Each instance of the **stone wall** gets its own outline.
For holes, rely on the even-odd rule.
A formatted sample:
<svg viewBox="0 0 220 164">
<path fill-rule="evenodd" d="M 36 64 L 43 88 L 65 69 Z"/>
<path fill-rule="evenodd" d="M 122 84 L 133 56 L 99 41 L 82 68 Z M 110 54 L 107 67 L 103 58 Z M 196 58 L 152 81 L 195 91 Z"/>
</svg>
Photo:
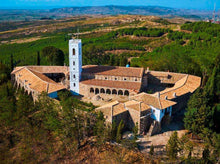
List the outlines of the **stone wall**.
<svg viewBox="0 0 220 164">
<path fill-rule="evenodd" d="M 142 116 L 140 119 L 140 134 L 144 134 L 144 135 L 148 132 L 153 121 L 153 119 L 152 119 L 150 114 L 148 115 Z"/>
<path fill-rule="evenodd" d="M 170 100 L 173 101 L 177 102 L 177 104 L 173 106 L 172 110 L 172 114 L 174 114 L 179 111 L 186 108 L 187 106 L 188 101 L 191 95 L 191 93 L 187 93 L 187 94 L 177 97 L 173 99 Z"/>
<path fill-rule="evenodd" d="M 153 121 L 147 134 L 149 136 L 151 136 L 157 134 L 161 131 L 161 126 L 160 122 L 153 120 Z"/>
<path fill-rule="evenodd" d="M 115 121 L 117 126 L 118 126 L 121 120 L 123 120 L 124 125 L 124 129 L 129 129 L 128 122 L 128 118 L 129 116 L 128 113 L 129 115 L 128 111 L 125 111 L 117 115 L 113 116 L 112 121 Z"/>
<path fill-rule="evenodd" d="M 130 95 L 131 96 L 132 96 L 137 94 L 138 93 L 132 90 L 125 89 L 113 88 L 104 87 L 91 85 L 86 85 L 82 83 L 80 83 L 79 86 L 80 95 L 90 98 L 94 97 L 96 95 L 100 95 L 100 97 L 102 97 L 110 99 L 121 98 L 126 99 L 126 97 L 128 101 Z"/>
<path fill-rule="evenodd" d="M 128 123 L 128 127 L 131 131 L 135 126 L 137 122 L 138 125 L 138 129 L 140 129 L 140 111 L 138 111 L 134 109 L 130 108 L 127 108 L 127 109 L 129 113 L 129 117 L 127 121 Z"/>
<path fill-rule="evenodd" d="M 147 88 L 148 84 L 148 77 L 145 73 L 142 79 L 141 91 L 145 92 Z"/>
<path fill-rule="evenodd" d="M 119 76 L 103 75 L 90 74 L 86 73 L 82 73 L 82 80 L 91 79 L 107 80 L 116 81 L 121 81 L 136 82 L 142 82 L 142 78 L 140 77 L 133 77 L 123 76 L 125 77 Z"/>
</svg>

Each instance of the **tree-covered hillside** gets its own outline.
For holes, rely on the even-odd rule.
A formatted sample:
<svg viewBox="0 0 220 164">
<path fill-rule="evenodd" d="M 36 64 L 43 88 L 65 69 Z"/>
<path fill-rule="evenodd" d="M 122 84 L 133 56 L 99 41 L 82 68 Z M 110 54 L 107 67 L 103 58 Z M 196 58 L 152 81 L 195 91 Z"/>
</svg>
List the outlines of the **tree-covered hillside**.
<svg viewBox="0 0 220 164">
<path fill-rule="evenodd" d="M 22 91 L 16 91 L 9 82 L 10 78 L 10 72 L 15 66 L 26 65 L 62 65 L 63 61 L 68 65 L 68 41 L 71 37 L 66 34 L 73 29 L 69 28 L 52 33 L 41 34 L 41 39 L 29 42 L 0 45 L 0 147 L 1 161 L 23 163 L 27 163 L 30 158 L 40 162 L 59 162 L 70 157 L 72 158 L 84 151 L 84 147 L 90 143 L 92 148 L 96 144 L 98 155 L 104 149 L 103 145 L 108 141 L 116 141 L 132 149 L 137 146 L 135 142 L 121 141 L 121 136 L 123 121 L 117 130 L 114 124 L 110 127 L 104 124 L 104 119 L 102 114 L 93 113 L 94 106 L 80 101 L 72 97 L 67 93 L 60 94 L 60 102 L 53 101 L 44 95 L 41 95 L 39 101 L 34 104 L 31 98 Z M 157 28 L 147 27 L 146 22 L 135 21 L 136 27 L 131 26 L 127 23 L 122 25 L 116 21 L 114 30 L 103 30 L 99 32 L 90 30 L 89 27 L 100 27 L 102 23 L 91 26 L 82 26 L 84 30 L 80 36 L 83 44 L 83 64 L 117 65 L 124 66 L 130 61 L 131 66 L 150 68 L 150 70 L 168 71 L 186 73 L 196 75 L 202 77 L 202 86 L 191 97 L 188 103 L 184 119 L 185 127 L 191 133 L 198 135 L 203 141 L 202 146 L 206 146 L 204 150 L 204 158 L 209 162 L 213 163 L 219 160 L 220 148 L 220 122 L 220 66 L 220 25 L 203 22 L 185 23 L 178 29 L 179 25 L 172 24 L 166 25 L 156 24 Z M 178 152 L 183 159 L 180 149 L 175 148 L 175 145 L 181 145 L 187 147 L 187 151 L 191 151 L 191 145 L 187 145 L 184 139 L 179 143 L 178 138 L 176 134 L 172 136 L 167 149 L 168 154 L 174 152 L 169 156 L 177 158 Z M 104 156 L 122 162 L 126 155 L 120 156 Z M 128 154 L 127 155 L 132 164 L 133 159 L 143 163 L 144 160 Z M 187 158 L 188 162 L 195 163 L 197 157 L 191 161 L 191 154 Z M 61 59 L 57 63 L 55 59 Z M 118 148 L 115 152 L 120 152 Z M 151 152 L 153 155 L 153 146 Z"/>
</svg>

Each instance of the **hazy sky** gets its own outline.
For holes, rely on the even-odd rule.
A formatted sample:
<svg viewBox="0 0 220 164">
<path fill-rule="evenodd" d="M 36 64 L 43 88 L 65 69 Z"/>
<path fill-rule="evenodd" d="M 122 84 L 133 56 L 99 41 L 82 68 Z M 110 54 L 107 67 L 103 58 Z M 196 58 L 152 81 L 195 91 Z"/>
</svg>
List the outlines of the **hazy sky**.
<svg viewBox="0 0 220 164">
<path fill-rule="evenodd" d="M 115 5 L 121 5 L 125 6 L 132 5 L 147 6 L 151 5 L 156 6 L 163 6 L 177 8 L 198 9 L 204 9 L 213 10 L 214 6 L 214 3 L 216 3 L 216 8 L 220 10 L 220 0 L 0 0 L 0 8 L 30 8 L 28 7 L 35 8 L 41 8 L 54 7 L 75 6 L 94 6 Z"/>
</svg>

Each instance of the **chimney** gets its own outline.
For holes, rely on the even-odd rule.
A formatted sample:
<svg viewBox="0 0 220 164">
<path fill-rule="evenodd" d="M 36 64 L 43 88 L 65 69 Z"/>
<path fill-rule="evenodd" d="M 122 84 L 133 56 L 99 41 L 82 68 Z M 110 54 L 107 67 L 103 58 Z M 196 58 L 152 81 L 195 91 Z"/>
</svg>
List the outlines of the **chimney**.
<svg viewBox="0 0 220 164">
<path fill-rule="evenodd" d="M 139 102 L 139 110 L 141 113 L 141 102 Z"/>
<path fill-rule="evenodd" d="M 149 72 L 149 67 L 147 67 L 147 72 Z"/>
<path fill-rule="evenodd" d="M 160 98 L 160 92 L 157 92 L 157 97 Z"/>
<path fill-rule="evenodd" d="M 112 105 L 111 108 L 111 123 L 113 123 L 113 106 L 115 105 Z"/>
</svg>

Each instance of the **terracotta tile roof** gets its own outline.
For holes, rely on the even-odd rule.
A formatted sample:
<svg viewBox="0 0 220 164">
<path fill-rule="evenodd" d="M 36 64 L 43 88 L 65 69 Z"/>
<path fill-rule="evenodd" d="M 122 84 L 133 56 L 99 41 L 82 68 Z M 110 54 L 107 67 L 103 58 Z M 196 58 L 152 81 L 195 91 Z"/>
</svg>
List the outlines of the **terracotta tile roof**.
<svg viewBox="0 0 220 164">
<path fill-rule="evenodd" d="M 112 107 L 112 106 L 120 103 L 117 101 L 113 101 L 113 102 L 106 104 L 100 107 L 96 108 L 97 110 L 100 109 L 108 107 Z"/>
<path fill-rule="evenodd" d="M 102 80 L 94 79 L 91 79 L 87 80 L 81 81 L 82 84 L 91 85 L 105 87 L 113 88 L 126 89 L 134 90 L 139 91 L 141 87 L 141 83 L 139 82 L 134 82 L 118 81 Z"/>
<path fill-rule="evenodd" d="M 163 99 L 167 98 L 168 99 L 172 99 L 176 97 L 173 95 L 180 96 L 181 96 L 188 93 L 193 93 L 201 84 L 201 78 L 196 76 L 190 75 L 189 75 L 176 82 L 177 83 L 173 86 L 175 87 L 165 89 L 165 90 L 160 92 L 160 97 Z"/>
<path fill-rule="evenodd" d="M 125 104 L 126 108 L 130 108 L 134 109 L 138 111 L 140 111 L 140 107 L 141 107 L 141 111 L 150 110 L 151 110 L 150 106 L 149 106 L 146 104 L 142 102 L 134 101 L 136 100 L 133 100 L 125 102 Z"/>
<path fill-rule="evenodd" d="M 27 67 L 23 67 L 18 69 L 15 68 L 16 71 L 13 71 L 12 74 L 15 74 L 19 80 L 20 80 L 25 83 L 25 85 L 29 86 L 30 88 L 31 89 L 40 92 L 40 93 L 44 91 L 45 92 L 50 93 L 64 89 L 65 89 L 65 86 L 62 85 L 57 83 L 50 79 L 46 76 L 38 72 L 34 71 Z"/>
<path fill-rule="evenodd" d="M 124 104 L 123 103 L 119 103 L 119 104 L 113 106 L 113 116 L 117 115 L 126 111 L 127 111 L 125 108 Z"/>
<path fill-rule="evenodd" d="M 15 67 L 13 71 L 10 73 L 13 74 L 18 71 L 24 68 L 24 66 L 19 66 L 21 67 Z"/>
<path fill-rule="evenodd" d="M 162 99 L 156 96 L 149 94 L 145 93 L 141 93 L 132 97 L 130 97 L 130 99 L 138 101 L 141 101 L 150 106 L 152 106 L 158 109 L 164 109 L 168 107 L 172 106 L 176 104 L 176 102 L 171 101 Z"/>
<path fill-rule="evenodd" d="M 111 110 L 113 109 L 113 113 L 112 113 L 113 115 L 114 116 L 124 112 L 127 111 L 124 107 L 125 107 L 123 103 L 119 103 L 118 101 L 113 101 L 115 102 L 112 102 L 108 104 L 102 106 L 98 108 L 96 108 L 96 111 L 100 111 L 104 113 L 103 114 L 106 116 L 111 116 L 111 113 L 112 111 Z"/>
<path fill-rule="evenodd" d="M 91 65 L 87 65 L 82 67 L 83 68 L 82 73 L 89 74 L 106 75 L 114 76 L 131 77 L 142 77 L 144 72 L 144 68 L 126 67 L 111 66 L 107 66 Z"/>
<path fill-rule="evenodd" d="M 29 69 L 31 69 L 37 72 L 44 73 L 63 73 L 65 74 L 69 72 L 69 67 L 67 66 L 25 66 Z"/>
<path fill-rule="evenodd" d="M 174 84 L 178 81 L 186 76 L 187 76 L 187 74 L 177 73 L 169 72 L 153 71 L 145 71 L 146 74 L 151 75 L 158 78 L 162 78 L 161 82 L 164 83 Z"/>
</svg>

